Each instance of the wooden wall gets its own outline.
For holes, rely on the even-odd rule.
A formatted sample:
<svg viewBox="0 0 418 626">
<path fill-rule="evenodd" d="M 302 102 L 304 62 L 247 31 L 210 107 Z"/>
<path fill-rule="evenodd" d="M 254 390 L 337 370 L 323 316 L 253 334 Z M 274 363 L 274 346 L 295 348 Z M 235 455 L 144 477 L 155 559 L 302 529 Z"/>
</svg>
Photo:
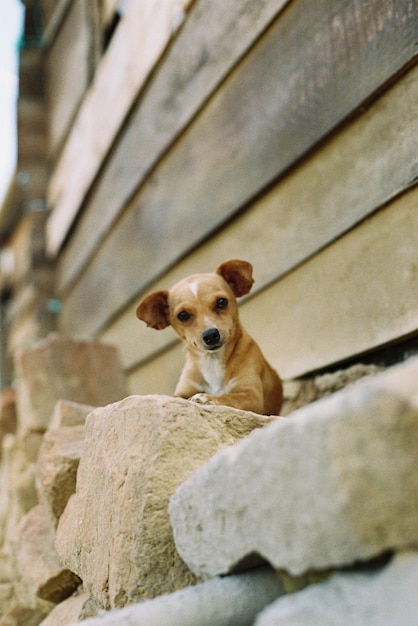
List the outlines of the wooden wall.
<svg viewBox="0 0 418 626">
<path fill-rule="evenodd" d="M 107 48 L 102 50 L 92 74 L 90 57 L 72 78 L 70 66 L 55 95 L 50 117 L 53 170 L 49 187 L 48 247 L 57 267 L 57 291 L 63 302 L 59 328 L 71 337 L 96 337 L 118 345 L 134 393 L 171 393 L 182 364 L 181 348 L 170 329 L 160 332 L 147 329 L 135 317 L 135 306 L 144 293 L 171 284 L 191 272 L 209 271 L 226 258 L 244 258 L 254 263 L 256 284 L 241 308 L 244 323 L 285 378 L 300 376 L 418 334 L 418 171 L 417 66 L 418 6 L 415 0 L 290 0 L 197 0 L 193 3 L 179 0 L 129 1 Z M 76 0 L 47 48 L 47 67 L 54 68 L 58 62 L 56 54 L 72 15 L 84 5 L 83 0 Z M 109 23 L 109 3 L 97 2 L 98 30 Z M 68 83 L 84 87 L 81 100 Z M 76 31 L 101 40 L 90 28 Z M 70 90 L 73 95 L 71 106 L 66 99 Z"/>
</svg>

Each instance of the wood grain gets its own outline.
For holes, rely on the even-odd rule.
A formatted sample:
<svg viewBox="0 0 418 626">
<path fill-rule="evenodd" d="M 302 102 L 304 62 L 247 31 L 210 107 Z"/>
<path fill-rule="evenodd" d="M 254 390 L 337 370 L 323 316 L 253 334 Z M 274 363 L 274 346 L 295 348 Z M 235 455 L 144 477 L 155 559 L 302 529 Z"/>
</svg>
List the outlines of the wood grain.
<svg viewBox="0 0 418 626">
<path fill-rule="evenodd" d="M 376 0 L 358 5 L 348 0 L 294 0 L 217 92 L 202 112 L 151 174 L 107 240 L 106 245 L 120 250 L 121 242 L 133 248 L 129 255 L 136 269 L 135 282 L 129 277 L 130 288 L 123 297 L 128 299 L 149 280 L 164 271 L 233 215 L 245 204 L 312 147 L 416 56 L 417 4 L 412 0 Z M 99 266 L 107 254 L 97 249 L 98 239 L 105 236 L 126 202 L 126 192 L 121 200 L 118 191 L 121 186 L 133 191 L 128 173 L 133 169 L 144 168 L 143 154 L 149 150 L 149 142 L 132 129 L 134 139 L 129 150 L 116 151 L 109 170 L 104 169 L 99 185 L 100 202 L 85 207 L 86 215 L 74 237 L 74 245 L 60 268 L 60 288 L 67 287 L 95 253 Z M 159 123 L 164 123 L 164 111 L 158 109 Z"/>
<path fill-rule="evenodd" d="M 144 284 L 144 275 L 152 264 L 139 248 L 143 245 L 142 224 L 132 228 L 130 220 L 119 226 L 99 255 L 98 262 L 91 265 L 65 300 L 61 321 L 63 331 L 87 336 L 98 333 L 116 311 L 130 303 L 126 294 L 133 296 L 131 307 L 144 290 L 167 287 L 187 275 L 199 271 L 209 271 L 222 261 L 234 257 L 248 258 L 256 267 L 256 291 L 283 276 L 413 183 L 418 175 L 416 140 L 418 133 L 416 106 L 418 99 L 418 68 L 414 68 L 364 114 L 325 144 L 307 160 L 227 226 L 164 274 L 159 282 L 154 281 Z M 124 343 L 125 364 L 130 365 L 139 359 L 139 352 L 143 349 L 144 358 L 153 351 L 151 338 L 159 333 L 149 335 L 151 344 L 148 349 L 142 345 L 143 339 L 134 316 L 134 310 L 128 307 L 120 322 L 115 318 L 114 323 L 119 329 L 114 336 Z M 165 252 L 154 242 L 157 261 Z M 159 226 L 156 219 L 156 238 L 164 224 Z M 89 314 L 81 316 L 77 312 L 88 309 Z M 173 246 L 177 243 L 167 240 L 166 247 Z M 138 335 L 138 345 L 129 338 Z M 125 342 L 123 328 L 128 329 Z"/>
<path fill-rule="evenodd" d="M 89 57 L 91 32 L 88 27 L 86 0 L 72 4 L 66 19 L 62 25 L 55 40 L 46 57 L 47 93 L 48 105 L 49 145 L 48 149 L 50 156 L 58 149 L 70 125 L 87 88 L 89 77 Z M 55 12 L 63 11 L 68 8 L 61 2 Z"/>
<path fill-rule="evenodd" d="M 167 45 L 183 13 L 183 0 L 164 0 L 142 1 L 138 0 L 129 4 L 125 13 L 95 75 L 94 81 L 84 100 L 64 149 L 51 178 L 48 194 L 48 199 L 53 210 L 47 225 L 48 251 L 52 256 L 57 253 L 81 206 L 82 202 L 108 151 L 136 96 Z"/>
<path fill-rule="evenodd" d="M 222 0 L 199 0 L 169 50 L 163 64 L 158 68 L 137 108 L 122 135 L 86 205 L 75 233 L 60 258 L 59 289 L 66 289 L 89 260 L 139 185 L 143 182 L 147 175 L 231 69 L 285 4 L 288 0 L 248 0 L 226 3 Z"/>
</svg>

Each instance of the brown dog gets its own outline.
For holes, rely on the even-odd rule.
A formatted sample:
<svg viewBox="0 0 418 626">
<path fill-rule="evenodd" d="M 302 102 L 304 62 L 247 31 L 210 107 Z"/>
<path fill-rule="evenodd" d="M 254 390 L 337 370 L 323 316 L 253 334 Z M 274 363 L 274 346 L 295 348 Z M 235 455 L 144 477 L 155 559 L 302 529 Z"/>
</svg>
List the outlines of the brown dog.
<svg viewBox="0 0 418 626">
<path fill-rule="evenodd" d="M 175 396 L 186 398 L 199 403 L 225 405 L 266 415 L 278 415 L 282 401 L 282 383 L 277 373 L 272 369 L 263 356 L 259 347 L 240 324 L 236 298 L 249 292 L 253 283 L 251 263 L 232 259 L 220 265 L 214 273 L 193 275 L 179 282 L 169 291 L 158 291 L 147 296 L 137 307 L 136 315 L 149 326 L 159 330 L 171 325 L 186 346 L 186 362 L 175 391 Z"/>
</svg>

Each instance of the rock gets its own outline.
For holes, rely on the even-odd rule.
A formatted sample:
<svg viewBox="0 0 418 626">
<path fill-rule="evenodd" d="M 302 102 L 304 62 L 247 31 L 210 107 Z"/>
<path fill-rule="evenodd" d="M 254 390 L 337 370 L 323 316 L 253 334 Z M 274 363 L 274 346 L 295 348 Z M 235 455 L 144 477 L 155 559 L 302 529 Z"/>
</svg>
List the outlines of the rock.
<svg viewBox="0 0 418 626">
<path fill-rule="evenodd" d="M 126 382 L 119 360 L 117 350 L 113 347 L 94 342 L 78 342 L 66 339 L 53 333 L 46 339 L 39 342 L 31 348 L 18 352 L 16 357 L 17 387 L 17 403 L 19 418 L 19 432 L 34 431 L 45 431 L 48 427 L 56 402 L 61 399 L 97 406 L 102 406 L 126 396 Z"/>
<path fill-rule="evenodd" d="M 219 450 L 236 442 L 255 428 L 263 426 L 273 419 L 226 407 L 202 406 L 182 399 L 163 396 L 131 396 L 122 401 L 94 411 L 87 417 L 85 447 L 78 471 L 76 494 L 71 497 L 58 525 L 56 540 L 57 550 L 64 564 L 82 578 L 85 590 L 104 608 L 121 607 L 129 603 L 167 593 L 194 583 L 196 579 L 178 557 L 174 546 L 167 510 L 169 498 L 180 484 Z"/>
<path fill-rule="evenodd" d="M 81 621 L 98 614 L 100 607 L 86 594 L 84 593 L 80 595 L 76 595 L 66 599 L 55 607 L 39 626 L 66 626 Z"/>
<path fill-rule="evenodd" d="M 38 468 L 38 480 L 37 480 L 39 499 L 51 521 L 55 529 L 71 495 L 75 492 L 77 471 L 84 445 L 85 433 L 85 425 L 80 425 L 50 429 L 45 433 L 43 442 L 39 453 Z"/>
<path fill-rule="evenodd" d="M 347 368 L 297 380 L 289 380 L 284 382 L 284 400 L 281 412 L 282 415 L 288 415 L 295 410 L 344 388 L 362 378 L 375 375 L 382 372 L 382 368 L 373 364 L 369 365 L 358 363 Z"/>
<path fill-rule="evenodd" d="M 0 584 L 0 622 L 1 626 L 37 626 L 48 613 L 51 609 L 51 605 L 45 601 L 39 600 L 35 600 L 31 606 L 24 606 L 19 600 L 16 595 L 15 584 Z"/>
<path fill-rule="evenodd" d="M 37 505 L 22 518 L 17 531 L 17 555 L 16 560 L 21 579 L 26 588 L 25 597 L 21 598 L 24 605 L 30 606 L 33 598 L 37 597 L 49 602 L 58 603 L 72 594 L 80 582 L 77 576 L 62 566 L 54 547 L 54 535 L 41 505 Z"/>
<path fill-rule="evenodd" d="M 0 444 L 1 446 L 1 441 L 4 435 L 8 433 L 15 433 L 17 424 L 16 419 L 15 393 L 13 389 L 7 388 L 0 393 Z M 0 449 L 0 455 L 1 453 L 1 447 Z"/>
<path fill-rule="evenodd" d="M 14 537 L 17 526 L 22 517 L 37 503 L 36 480 L 37 465 L 36 461 L 42 440 L 42 434 L 30 432 L 20 436 L 9 434 L 4 437 L 2 445 L 2 461 L 0 471 L 0 544 L 7 544 L 10 539 Z"/>
<path fill-rule="evenodd" d="M 382 374 L 357 382 L 346 389 L 297 411 L 292 417 L 277 421 L 250 435 L 243 441 L 217 455 L 179 488 L 170 503 L 170 514 L 176 546 L 180 555 L 197 577 L 205 578 L 230 572 L 244 566 L 247 560 L 258 558 L 297 577 L 310 570 L 342 566 L 370 558 L 387 550 L 409 545 L 417 541 L 418 513 L 418 358 Z"/>
<path fill-rule="evenodd" d="M 49 425 L 50 430 L 66 426 L 75 426 L 84 425 L 87 416 L 95 407 L 66 400 L 58 400 L 54 408 L 53 416 Z"/>
<path fill-rule="evenodd" d="M 108 613 L 96 618 L 83 622 L 83 626 L 125 626 L 129 624 L 139 626 L 252 626 L 256 615 L 268 604 L 284 593 L 276 574 L 267 567 L 244 574 L 222 578 L 215 578 L 210 581 L 128 607 Z M 41 626 L 48 626 L 45 621 Z"/>
<path fill-rule="evenodd" d="M 357 573 L 338 573 L 325 582 L 311 587 L 301 592 L 279 599 L 261 613 L 255 622 L 255 626 L 329 626 L 418 626 L 418 617 L 416 587 L 418 576 L 418 553 L 399 554 L 387 567 L 376 571 Z"/>
</svg>

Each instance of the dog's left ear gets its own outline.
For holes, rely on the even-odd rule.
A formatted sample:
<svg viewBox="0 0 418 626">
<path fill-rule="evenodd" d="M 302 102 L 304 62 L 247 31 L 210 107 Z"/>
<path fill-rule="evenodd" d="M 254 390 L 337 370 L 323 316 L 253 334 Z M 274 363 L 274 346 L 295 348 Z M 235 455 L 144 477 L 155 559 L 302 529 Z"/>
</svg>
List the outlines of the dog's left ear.
<svg viewBox="0 0 418 626">
<path fill-rule="evenodd" d="M 216 268 L 215 273 L 223 277 L 226 282 L 228 283 L 236 297 L 239 297 L 249 293 L 250 290 L 254 281 L 252 277 L 252 271 L 253 269 L 251 264 L 245 261 L 239 260 L 230 260 L 220 265 Z"/>
</svg>

